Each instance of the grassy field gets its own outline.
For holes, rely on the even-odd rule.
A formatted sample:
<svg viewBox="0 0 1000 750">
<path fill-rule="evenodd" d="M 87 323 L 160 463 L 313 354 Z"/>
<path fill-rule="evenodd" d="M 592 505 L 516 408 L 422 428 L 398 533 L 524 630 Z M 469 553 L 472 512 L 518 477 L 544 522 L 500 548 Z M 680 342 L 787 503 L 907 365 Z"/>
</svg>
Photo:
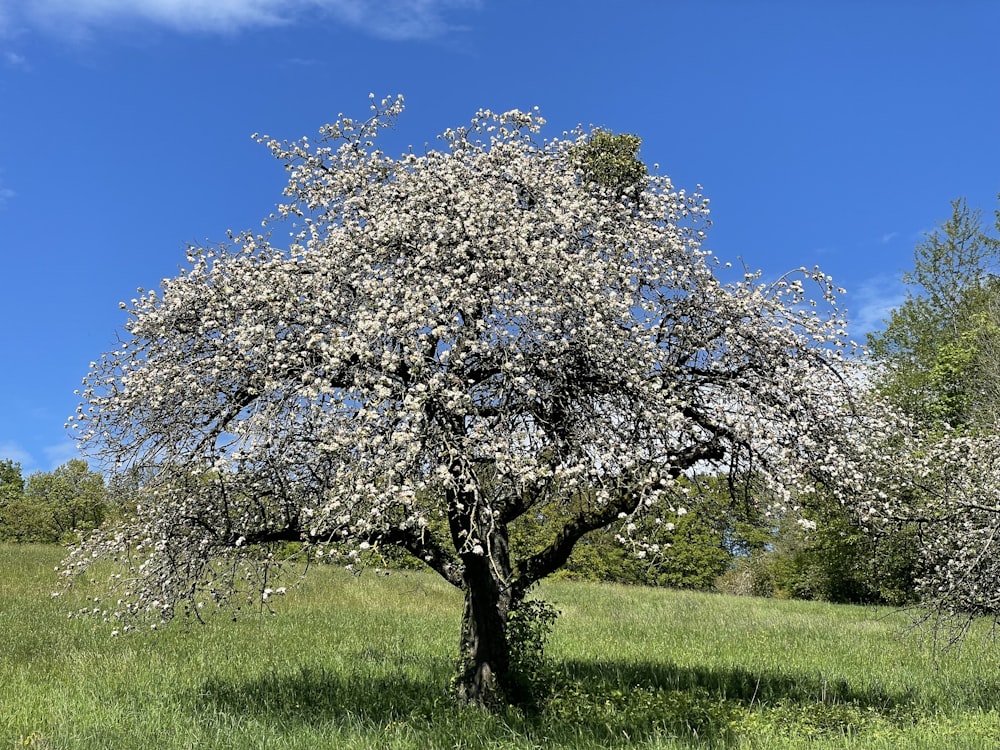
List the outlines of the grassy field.
<svg viewBox="0 0 1000 750">
<path fill-rule="evenodd" d="M 313 569 L 305 585 L 278 603 L 279 614 L 233 622 L 221 617 L 205 626 L 173 626 L 161 632 L 112 639 L 100 624 L 66 619 L 71 601 L 48 598 L 60 552 L 55 548 L 0 546 L 0 747 L 59 748 L 501 748 L 917 748 L 1000 748 L 1000 650 L 975 633 L 963 648 L 935 658 L 931 643 L 903 632 L 908 619 L 885 611 L 810 603 L 763 600 L 562 582 L 547 585 L 541 593 L 562 611 L 548 649 L 557 669 L 555 692 L 538 714 L 513 711 L 497 716 L 451 707 L 447 692 L 458 636 L 460 596 L 433 576 L 411 573 L 357 578 L 336 569 Z"/>
</svg>

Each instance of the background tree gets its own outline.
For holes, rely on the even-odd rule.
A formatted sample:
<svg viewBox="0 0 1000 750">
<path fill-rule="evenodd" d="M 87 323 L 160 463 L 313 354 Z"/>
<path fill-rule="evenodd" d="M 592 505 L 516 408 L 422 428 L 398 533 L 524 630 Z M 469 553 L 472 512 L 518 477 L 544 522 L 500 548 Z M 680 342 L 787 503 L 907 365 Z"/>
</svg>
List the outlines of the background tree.
<svg viewBox="0 0 1000 750">
<path fill-rule="evenodd" d="M 24 494 L 25 501 L 44 510 L 52 541 L 72 538 L 78 531 L 86 533 L 100 526 L 108 514 L 108 497 L 103 476 L 98 472 L 90 470 L 86 461 L 79 459 L 72 459 L 50 472 L 37 472 L 30 475 L 26 484 Z"/>
<path fill-rule="evenodd" d="M 969 209 L 964 198 L 952 202 L 952 216 L 916 246 L 913 270 L 903 276 L 909 288 L 907 299 L 893 311 L 884 331 L 870 334 L 868 344 L 874 361 L 879 365 L 877 382 L 880 391 L 894 400 L 898 407 L 927 428 L 946 424 L 953 428 L 994 428 L 1000 407 L 1000 369 L 997 365 L 1000 348 L 1000 279 L 995 275 L 1000 267 L 1000 240 L 984 232 L 980 211 Z"/>
<path fill-rule="evenodd" d="M 786 598 L 815 599 L 839 603 L 904 605 L 914 602 L 917 546 L 911 531 L 894 528 L 877 533 L 858 518 L 857 508 L 844 506 L 840 500 L 821 491 L 797 500 L 801 505 L 798 512 L 780 514 L 769 527 L 764 541 L 738 562 L 737 568 L 747 579 L 742 593 Z"/>
<path fill-rule="evenodd" d="M 733 556 L 731 546 L 732 502 L 722 503 L 710 494 L 691 496 L 692 511 L 682 508 L 666 513 L 664 517 L 643 514 L 631 520 L 632 530 L 626 538 L 617 522 L 592 532 L 579 540 L 557 575 L 561 578 L 624 584 L 707 590 L 713 588 L 716 578 L 728 569 Z M 558 532 L 571 516 L 559 519 L 539 515 L 519 521 L 512 535 L 512 549 L 515 555 L 539 546 Z M 631 543 L 631 537 L 641 538 L 642 545 L 635 549 Z"/>
<path fill-rule="evenodd" d="M 0 463 L 0 539 L 19 542 L 51 543 L 75 539 L 78 531 L 89 532 L 103 523 L 109 511 L 108 499 L 102 474 L 90 470 L 86 462 L 80 459 L 73 459 L 50 472 L 33 472 L 25 483 L 21 477 L 19 465 L 7 461 Z"/>
<path fill-rule="evenodd" d="M 19 496 L 23 493 L 24 483 L 20 464 L 10 459 L 0 460 L 0 500 L 5 500 Z"/>
<path fill-rule="evenodd" d="M 830 278 L 803 270 L 767 285 L 751 273 L 740 283 L 724 285 L 713 275 L 717 261 L 700 247 L 707 205 L 700 195 L 676 191 L 665 176 L 610 181 L 593 169 L 607 137 L 580 130 L 569 137 L 541 141 L 538 114 L 480 112 L 468 126 L 444 131 L 441 149 L 390 158 L 374 146 L 380 129 L 394 123 L 402 102 L 385 100 L 366 123 L 343 117 L 322 129 L 319 143 L 264 141 L 289 172 L 286 200 L 274 218 L 294 222 L 292 245 L 283 251 L 259 234 L 239 234 L 228 247 L 189 249 L 189 269 L 133 300 L 121 347 L 101 357 L 87 377 L 77 424 L 85 448 L 113 467 L 128 467 L 144 478 L 134 512 L 113 530 L 93 537 L 67 562 L 71 572 L 111 557 L 127 568 L 128 593 L 110 597 L 103 616 L 163 618 L 246 601 L 256 607 L 275 590 L 276 545 L 295 541 L 307 555 L 339 554 L 354 561 L 373 548 L 401 546 L 465 593 L 456 694 L 460 702 L 494 706 L 511 697 L 509 621 L 536 582 L 561 568 L 584 536 L 619 521 L 625 530 L 644 514 L 664 515 L 688 503 L 683 477 L 697 471 L 726 472 L 734 485 L 752 476 L 755 496 L 776 501 L 824 482 L 856 481 L 845 460 L 864 417 L 847 408 L 857 387 L 840 358 L 845 331 Z M 558 523 L 535 547 L 511 551 L 517 525 L 540 516 Z M 807 305 L 809 283 L 827 316 Z M 639 552 L 656 542 L 632 539 Z"/>
<path fill-rule="evenodd" d="M 776 508 L 747 492 L 753 485 L 731 486 L 728 475 L 699 472 L 678 483 L 685 501 L 673 511 L 659 516 L 648 514 L 636 518 L 621 531 L 613 529 L 596 536 L 596 540 L 622 547 L 631 554 L 623 555 L 622 572 L 617 575 L 622 582 L 654 586 L 706 590 L 715 588 L 719 578 L 752 552 L 763 548 L 773 538 L 767 512 Z M 566 566 L 574 574 L 582 567 L 575 559 L 577 550 Z"/>
<path fill-rule="evenodd" d="M 17 540 L 21 535 L 19 530 L 24 526 L 24 517 L 23 496 L 24 482 L 20 464 L 10 459 L 3 459 L 0 463 L 0 540 Z"/>
</svg>

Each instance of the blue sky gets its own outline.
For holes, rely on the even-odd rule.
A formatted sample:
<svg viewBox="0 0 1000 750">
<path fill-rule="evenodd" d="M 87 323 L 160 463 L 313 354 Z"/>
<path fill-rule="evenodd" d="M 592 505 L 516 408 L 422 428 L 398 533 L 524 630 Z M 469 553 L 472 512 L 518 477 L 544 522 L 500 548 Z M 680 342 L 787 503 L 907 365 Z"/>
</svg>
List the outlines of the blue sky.
<svg viewBox="0 0 1000 750">
<path fill-rule="evenodd" d="M 632 2 L 518 0 L 0 0 L 0 457 L 18 460 L 26 472 L 51 469 L 76 454 L 62 423 L 76 407 L 74 392 L 91 361 L 112 347 L 125 318 L 117 303 L 177 272 L 187 243 L 220 242 L 228 229 L 255 227 L 280 198 L 284 171 L 250 135 L 256 131 L 288 140 L 312 134 L 339 113 L 366 115 L 369 95 L 404 94 L 408 107 L 390 140 L 398 151 L 432 141 L 440 130 L 466 122 L 477 109 L 541 108 L 553 135 L 583 122 L 642 136 L 642 157 L 688 190 L 701 184 L 714 209 L 708 245 L 725 260 L 742 260 L 769 275 L 818 263 L 846 289 L 854 334 L 861 338 L 900 298 L 899 273 L 911 264 L 914 242 L 950 213 L 949 201 L 961 195 L 991 218 L 1000 186 L 1000 4 L 994 0 L 891 0 Z"/>
</svg>

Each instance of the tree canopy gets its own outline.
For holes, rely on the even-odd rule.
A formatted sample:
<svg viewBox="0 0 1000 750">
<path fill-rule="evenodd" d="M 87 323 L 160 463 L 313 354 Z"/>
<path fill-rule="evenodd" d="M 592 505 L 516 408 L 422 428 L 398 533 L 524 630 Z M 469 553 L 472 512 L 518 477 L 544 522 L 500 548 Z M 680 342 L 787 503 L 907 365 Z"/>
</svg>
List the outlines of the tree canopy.
<svg viewBox="0 0 1000 750">
<path fill-rule="evenodd" d="M 199 614 L 217 605 L 259 604 L 275 592 L 276 545 L 296 543 L 306 555 L 358 562 L 370 548 L 400 547 L 466 593 L 456 692 L 460 701 L 492 706 L 508 692 L 511 676 L 508 622 L 534 584 L 561 566 L 585 534 L 616 524 L 635 551 L 652 554 L 655 542 L 635 536 L 635 517 L 664 518 L 691 503 L 688 476 L 722 473 L 764 505 L 814 487 L 859 484 L 863 479 L 849 457 L 868 416 L 852 408 L 859 385 L 843 355 L 849 347 L 832 280 L 819 271 L 802 269 L 769 283 L 753 272 L 730 284 L 719 280 L 720 262 L 703 247 L 708 200 L 638 166 L 638 139 L 582 129 L 545 141 L 538 112 L 479 112 L 469 125 L 444 131 L 439 148 L 389 157 L 375 145 L 381 130 L 397 121 L 402 99 L 376 101 L 366 122 L 343 117 L 322 129 L 319 142 L 260 139 L 287 168 L 286 200 L 268 222 L 290 224 L 293 237 L 285 249 L 258 232 L 235 233 L 223 247 L 190 247 L 185 271 L 131 301 L 121 345 L 92 364 L 75 424 L 86 450 L 142 479 L 134 512 L 115 528 L 90 539 L 68 562 L 70 573 L 111 557 L 127 568 L 128 589 L 97 610 L 130 628 L 137 616 L 168 619 L 181 610 Z M 557 521 L 533 546 L 512 555 L 511 530 L 539 517 Z"/>
<path fill-rule="evenodd" d="M 74 539 L 79 532 L 88 533 L 101 525 L 111 512 L 111 505 L 103 476 L 89 468 L 86 462 L 80 459 L 72 459 L 50 472 L 33 472 L 26 481 L 22 478 L 20 465 L 7 459 L 0 461 L 0 541 L 49 543 Z"/>
<path fill-rule="evenodd" d="M 992 236 L 983 228 L 981 212 L 969 208 L 964 198 L 952 202 L 952 215 L 916 245 L 913 269 L 902 277 L 908 288 L 908 298 L 892 312 L 885 330 L 869 335 L 869 347 L 879 368 L 877 382 L 881 391 L 894 400 L 900 409 L 927 427 L 945 424 L 953 428 L 994 427 L 1000 414 L 1000 293 L 1000 238 Z"/>
</svg>

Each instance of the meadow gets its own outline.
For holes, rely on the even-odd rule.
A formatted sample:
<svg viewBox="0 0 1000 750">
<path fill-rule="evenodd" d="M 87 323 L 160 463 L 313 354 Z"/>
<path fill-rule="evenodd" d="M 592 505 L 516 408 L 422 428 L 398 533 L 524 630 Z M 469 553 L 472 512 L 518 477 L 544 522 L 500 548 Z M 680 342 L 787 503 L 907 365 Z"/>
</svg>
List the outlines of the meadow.
<svg viewBox="0 0 1000 750">
<path fill-rule="evenodd" d="M 447 691 L 457 647 L 461 600 L 459 593 L 428 573 L 356 576 L 336 568 L 313 568 L 304 584 L 276 603 L 276 615 L 250 615 L 236 622 L 220 616 L 201 626 L 176 623 L 160 631 L 113 638 L 100 622 L 67 619 L 66 613 L 87 595 L 80 591 L 52 600 L 59 548 L 0 545 L 0 747 L 55 748 L 585 748 L 1000 748 L 1000 646 L 989 641 L 986 626 L 975 629 L 960 648 L 940 653 L 929 636 L 909 630 L 907 614 L 877 609 L 555 581 L 539 592 L 562 612 L 548 645 L 553 674 L 551 694 L 535 712 L 512 709 L 498 715 L 452 707 Z"/>
</svg>

